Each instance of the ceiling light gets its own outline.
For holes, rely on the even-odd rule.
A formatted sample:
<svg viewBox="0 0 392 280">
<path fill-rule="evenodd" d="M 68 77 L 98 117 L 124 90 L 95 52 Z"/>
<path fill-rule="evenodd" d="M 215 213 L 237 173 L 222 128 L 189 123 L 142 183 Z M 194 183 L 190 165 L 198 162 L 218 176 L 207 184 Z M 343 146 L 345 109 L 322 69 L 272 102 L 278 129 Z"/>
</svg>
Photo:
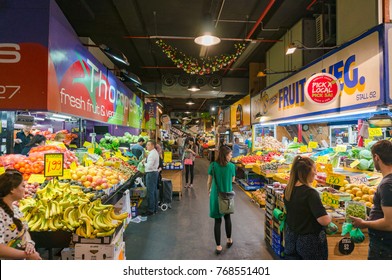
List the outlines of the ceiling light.
<svg viewBox="0 0 392 280">
<path fill-rule="evenodd" d="M 39 121 L 43 121 L 46 119 L 39 117 L 34 117 L 34 120 Z"/>
<path fill-rule="evenodd" d="M 64 115 L 60 114 L 52 114 L 52 117 L 64 119 L 69 119 L 72 117 Z"/>
<path fill-rule="evenodd" d="M 148 95 L 150 94 L 147 90 L 140 86 L 139 88 L 138 86 L 138 90 L 142 93 Z"/>
<path fill-rule="evenodd" d="M 296 39 L 297 44 L 294 43 L 290 43 L 287 49 L 286 54 L 286 55 L 290 55 L 294 53 L 297 49 L 302 50 L 331 50 L 336 48 L 340 46 L 324 47 L 308 47 L 306 46 L 301 42 L 297 40 Z"/>
<path fill-rule="evenodd" d="M 193 100 L 191 99 L 187 99 L 189 100 L 185 103 L 188 105 L 190 105 L 190 106 L 195 104 Z"/>
<path fill-rule="evenodd" d="M 109 47 L 104 44 L 100 44 L 99 47 L 105 54 L 111 58 L 128 66 L 130 65 L 126 56 L 120 51 Z"/>
<path fill-rule="evenodd" d="M 211 109 L 211 111 L 215 111 L 216 107 L 215 109 L 215 106 L 212 106 Z"/>
<path fill-rule="evenodd" d="M 293 54 L 295 52 L 297 48 L 294 44 L 290 44 L 287 49 L 286 54 L 287 55 Z"/>
<path fill-rule="evenodd" d="M 204 46 L 210 46 L 214 45 L 219 44 L 221 40 L 220 39 L 219 37 L 213 35 L 214 30 L 215 30 L 212 19 L 210 14 L 207 14 L 203 16 L 201 31 L 201 35 L 195 38 L 194 41 L 197 44 Z"/>
<path fill-rule="evenodd" d="M 188 87 L 188 90 L 194 92 L 199 91 L 200 89 L 199 85 L 195 83 L 191 83 Z"/>
<path fill-rule="evenodd" d="M 271 74 L 281 74 L 292 73 L 296 71 L 296 70 L 279 71 L 275 71 L 268 69 L 263 70 L 265 71 L 259 71 L 257 75 L 257 77 L 264 77 Z"/>
<path fill-rule="evenodd" d="M 185 114 L 191 114 L 191 112 L 190 111 L 186 111 Z"/>
<path fill-rule="evenodd" d="M 122 69 L 121 71 L 121 75 L 132 82 L 137 86 L 143 85 L 142 84 L 142 83 L 139 77 L 135 74 L 127 71 L 128 70 Z"/>
</svg>

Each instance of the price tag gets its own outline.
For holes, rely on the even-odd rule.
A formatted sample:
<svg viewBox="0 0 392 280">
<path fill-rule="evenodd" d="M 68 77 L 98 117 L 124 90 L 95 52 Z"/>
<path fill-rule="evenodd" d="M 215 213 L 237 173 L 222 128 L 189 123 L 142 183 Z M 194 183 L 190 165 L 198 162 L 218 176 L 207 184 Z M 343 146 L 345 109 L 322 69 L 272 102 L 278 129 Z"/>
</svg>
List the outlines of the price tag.
<svg viewBox="0 0 392 280">
<path fill-rule="evenodd" d="M 330 172 L 327 176 L 326 183 L 332 185 L 340 186 L 344 186 L 345 185 L 345 181 L 344 183 L 346 177 L 343 175 L 331 173 Z"/>
<path fill-rule="evenodd" d="M 101 165 L 105 164 L 104 163 L 104 161 L 102 157 L 98 157 L 100 158 L 96 161 L 96 164 Z"/>
<path fill-rule="evenodd" d="M 44 176 L 47 177 L 56 177 L 63 176 L 64 166 L 63 168 L 64 160 L 64 154 L 60 153 L 49 153 L 44 155 Z"/>
<path fill-rule="evenodd" d="M 120 169 L 121 163 L 120 162 L 114 162 L 114 167 L 118 169 L 119 167 Z"/>
<path fill-rule="evenodd" d="M 364 145 L 366 146 L 371 142 L 374 140 L 370 139 L 364 139 Z"/>
<path fill-rule="evenodd" d="M 129 158 L 124 156 L 120 156 L 119 158 L 126 162 L 128 162 Z"/>
<path fill-rule="evenodd" d="M 122 155 L 121 151 L 116 151 L 115 154 L 116 157 L 120 158 Z"/>
<path fill-rule="evenodd" d="M 340 204 L 339 202 L 339 198 L 331 193 L 327 192 L 323 192 L 322 197 L 322 203 L 324 204 L 335 208 L 339 208 Z"/>
<path fill-rule="evenodd" d="M 58 143 L 57 146 L 62 149 L 67 150 L 67 148 L 64 143 Z"/>
<path fill-rule="evenodd" d="M 164 152 L 164 162 L 167 163 L 171 163 L 173 161 L 172 158 L 172 152 Z"/>
<path fill-rule="evenodd" d="M 85 141 L 83 145 L 83 147 L 84 147 L 88 148 L 92 146 L 92 143 L 91 143 L 87 141 Z"/>
<path fill-rule="evenodd" d="M 347 150 L 347 146 L 345 145 L 337 145 L 335 149 L 336 152 L 346 152 Z"/>
<path fill-rule="evenodd" d="M 329 156 L 327 155 L 323 156 L 319 156 L 316 160 L 317 163 L 327 164 L 329 160 Z"/>
<path fill-rule="evenodd" d="M 77 165 L 76 162 L 72 162 L 70 165 L 70 169 L 72 170 L 76 170 L 77 169 Z"/>
<path fill-rule="evenodd" d="M 105 158 L 108 159 L 112 156 L 111 155 L 110 152 L 105 152 L 104 155 Z"/>
<path fill-rule="evenodd" d="M 306 153 L 308 151 L 308 147 L 306 146 L 301 146 L 299 149 L 300 153 Z"/>
<path fill-rule="evenodd" d="M 91 159 L 87 159 L 84 161 L 85 167 L 87 167 L 93 165 L 93 161 Z"/>
<path fill-rule="evenodd" d="M 296 137 L 294 137 L 293 142 L 296 143 L 298 142 L 298 138 Z"/>
<path fill-rule="evenodd" d="M 361 163 L 360 162 L 359 160 L 354 160 L 356 161 L 353 161 L 350 165 L 351 168 L 354 168 Z"/>
<path fill-rule="evenodd" d="M 88 151 L 89 154 L 94 154 L 94 148 L 89 148 Z"/>
<path fill-rule="evenodd" d="M 346 237 L 342 239 L 341 239 L 339 243 L 338 244 L 339 252 L 344 255 L 348 255 L 352 253 L 354 251 L 355 245 L 352 241 L 351 238 Z"/>
<path fill-rule="evenodd" d="M 69 146 L 70 148 L 74 148 L 77 149 L 77 146 L 74 144 L 70 144 Z"/>
<path fill-rule="evenodd" d="M 316 188 L 318 183 L 315 179 L 312 183 L 312 187 L 315 188 Z"/>
<path fill-rule="evenodd" d="M 31 174 L 28 180 L 28 183 L 33 184 L 33 183 L 37 183 L 42 184 L 46 179 L 44 175 L 40 174 Z"/>
<path fill-rule="evenodd" d="M 369 139 L 370 138 L 381 136 L 383 135 L 382 130 L 381 128 L 368 128 L 369 135 Z"/>
<path fill-rule="evenodd" d="M 366 175 L 359 175 L 355 176 L 351 176 L 349 177 L 351 185 L 352 184 L 367 184 L 368 180 Z"/>
<path fill-rule="evenodd" d="M 4 173 L 5 173 L 5 168 L 4 167 L 0 167 L 0 175 Z"/>
<path fill-rule="evenodd" d="M 311 142 L 308 143 L 308 147 L 314 149 L 318 147 L 318 143 L 316 142 L 311 141 Z"/>
<path fill-rule="evenodd" d="M 72 179 L 71 174 L 71 169 L 64 169 L 64 173 L 62 177 L 59 177 L 60 180 L 68 180 Z"/>
<path fill-rule="evenodd" d="M 281 167 L 277 169 L 277 173 L 286 173 L 290 171 L 290 169 L 286 167 Z"/>
</svg>

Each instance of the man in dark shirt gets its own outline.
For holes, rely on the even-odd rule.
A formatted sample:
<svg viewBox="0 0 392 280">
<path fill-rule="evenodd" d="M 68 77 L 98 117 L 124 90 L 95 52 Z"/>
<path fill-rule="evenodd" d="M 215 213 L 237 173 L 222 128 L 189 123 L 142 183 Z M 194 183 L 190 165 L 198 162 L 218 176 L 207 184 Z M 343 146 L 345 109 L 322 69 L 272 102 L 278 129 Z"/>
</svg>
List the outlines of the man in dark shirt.
<svg viewBox="0 0 392 280">
<path fill-rule="evenodd" d="M 33 136 L 30 132 L 32 127 L 30 126 L 24 126 L 22 130 L 16 134 L 16 137 L 14 141 L 15 142 L 14 149 L 14 154 L 21 154 L 23 149 L 31 140 Z"/>
<path fill-rule="evenodd" d="M 138 140 L 138 143 L 132 146 L 131 150 L 132 154 L 136 156 L 139 160 L 144 154 L 144 150 L 143 145 L 145 141 L 141 136 Z"/>
<path fill-rule="evenodd" d="M 392 142 L 385 140 L 381 140 L 372 147 L 372 154 L 375 168 L 381 172 L 384 178 L 379 185 L 373 199 L 374 204 L 372 208 L 369 216 L 366 221 L 359 218 L 351 217 L 354 226 L 360 228 L 369 228 L 369 235 L 370 239 L 369 248 L 368 259 L 375 259 L 392 260 Z"/>
</svg>

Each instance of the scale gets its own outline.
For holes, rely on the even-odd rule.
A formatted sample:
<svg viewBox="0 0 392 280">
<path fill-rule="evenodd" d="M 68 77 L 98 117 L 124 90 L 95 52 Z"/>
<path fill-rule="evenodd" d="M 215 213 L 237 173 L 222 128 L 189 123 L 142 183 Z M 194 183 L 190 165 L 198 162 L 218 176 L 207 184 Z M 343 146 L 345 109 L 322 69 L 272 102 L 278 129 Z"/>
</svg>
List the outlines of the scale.
<svg viewBox="0 0 392 280">
<path fill-rule="evenodd" d="M 343 139 L 341 138 L 343 137 L 336 136 L 336 142 L 335 140 L 336 145 L 343 145 L 344 143 Z"/>
</svg>

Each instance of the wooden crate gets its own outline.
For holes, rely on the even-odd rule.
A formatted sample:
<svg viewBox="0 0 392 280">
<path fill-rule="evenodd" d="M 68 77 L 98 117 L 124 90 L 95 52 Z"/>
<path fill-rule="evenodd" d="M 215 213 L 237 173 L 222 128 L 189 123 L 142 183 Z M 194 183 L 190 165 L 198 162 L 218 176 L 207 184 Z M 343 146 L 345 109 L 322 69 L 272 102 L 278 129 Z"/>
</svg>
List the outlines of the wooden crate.
<svg viewBox="0 0 392 280">
<path fill-rule="evenodd" d="M 182 196 L 183 184 L 183 171 L 181 170 L 163 170 L 162 173 L 162 178 L 170 179 L 172 182 L 172 188 L 173 194 L 178 194 L 180 200 Z"/>
<path fill-rule="evenodd" d="M 338 246 L 339 242 L 343 237 L 338 234 L 333 235 L 327 237 L 328 243 L 328 259 L 331 260 L 367 260 L 368 254 L 369 241 L 369 237 L 367 233 L 363 233 L 365 234 L 365 240 L 364 242 L 359 244 L 355 244 L 355 247 L 353 252 L 349 255 L 344 255 L 339 252 Z"/>
</svg>

